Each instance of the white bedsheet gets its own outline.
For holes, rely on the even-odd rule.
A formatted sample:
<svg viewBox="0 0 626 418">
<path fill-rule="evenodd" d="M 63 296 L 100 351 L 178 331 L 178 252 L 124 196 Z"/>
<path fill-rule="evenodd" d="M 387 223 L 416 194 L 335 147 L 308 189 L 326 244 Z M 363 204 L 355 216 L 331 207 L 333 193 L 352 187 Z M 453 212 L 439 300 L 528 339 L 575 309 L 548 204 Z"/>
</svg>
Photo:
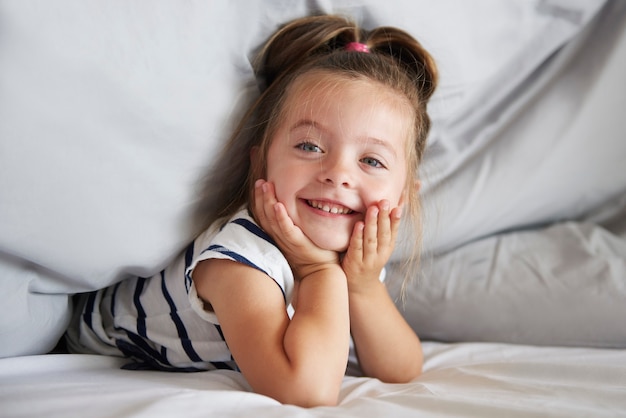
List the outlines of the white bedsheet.
<svg viewBox="0 0 626 418">
<path fill-rule="evenodd" d="M 513 417 L 545 416 L 574 417 L 584 416 L 605 417 L 626 416 L 626 350 L 543 347 L 478 343 L 445 344 L 426 342 L 424 346 L 425 366 L 423 376 L 408 384 L 391 385 L 369 378 L 345 377 L 338 406 L 309 409 L 282 405 L 270 398 L 249 392 L 241 375 L 231 371 L 204 372 L 189 374 L 120 370 L 123 360 L 104 356 L 74 355 L 46 355 L 4 359 L 0 360 L 0 417 L 67 417 L 78 416 L 101 417 L 153 417 L 157 416 L 216 417 L 391 417 L 395 418 L 424 416 Z"/>
</svg>

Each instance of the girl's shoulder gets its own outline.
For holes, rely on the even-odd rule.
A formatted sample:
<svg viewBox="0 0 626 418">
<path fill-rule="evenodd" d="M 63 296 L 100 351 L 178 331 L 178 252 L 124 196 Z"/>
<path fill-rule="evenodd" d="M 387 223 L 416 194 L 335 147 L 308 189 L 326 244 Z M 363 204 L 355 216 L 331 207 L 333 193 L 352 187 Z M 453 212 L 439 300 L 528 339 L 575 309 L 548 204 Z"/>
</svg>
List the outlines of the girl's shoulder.
<svg viewBox="0 0 626 418">
<path fill-rule="evenodd" d="M 225 259 L 234 261 L 256 269 L 264 273 L 276 282 L 281 287 L 286 301 L 290 300 L 294 281 L 291 269 L 286 259 L 270 236 L 256 223 L 247 208 L 242 208 L 228 219 L 216 222 L 196 239 L 193 244 L 193 256 L 188 265 L 186 276 L 190 279 L 193 271 L 199 262 L 210 259 Z"/>
<path fill-rule="evenodd" d="M 194 240 L 193 245 L 196 249 L 202 249 L 202 251 L 222 247 L 232 250 L 240 250 L 245 253 L 256 250 L 268 248 L 263 251 L 271 251 L 274 247 L 279 254 L 278 248 L 272 239 L 255 221 L 246 207 L 243 207 L 231 216 L 227 218 L 222 218 L 215 222 Z"/>
</svg>

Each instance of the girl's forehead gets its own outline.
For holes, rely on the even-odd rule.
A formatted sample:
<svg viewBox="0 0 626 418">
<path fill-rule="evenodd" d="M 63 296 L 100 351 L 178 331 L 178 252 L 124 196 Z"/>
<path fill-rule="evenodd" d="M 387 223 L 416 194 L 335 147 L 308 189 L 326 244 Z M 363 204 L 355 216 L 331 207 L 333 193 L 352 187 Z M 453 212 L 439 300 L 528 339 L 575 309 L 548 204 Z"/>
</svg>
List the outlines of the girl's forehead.
<svg viewBox="0 0 626 418">
<path fill-rule="evenodd" d="M 338 98 L 347 93 L 368 99 L 375 98 L 375 102 L 393 108 L 404 116 L 408 122 L 415 117 L 414 108 L 407 97 L 388 86 L 364 76 L 353 76 L 321 70 L 315 70 L 303 74 L 296 78 L 286 90 L 286 94 L 283 103 L 283 117 L 295 111 L 311 110 L 311 106 L 323 106 L 335 103 Z"/>
</svg>

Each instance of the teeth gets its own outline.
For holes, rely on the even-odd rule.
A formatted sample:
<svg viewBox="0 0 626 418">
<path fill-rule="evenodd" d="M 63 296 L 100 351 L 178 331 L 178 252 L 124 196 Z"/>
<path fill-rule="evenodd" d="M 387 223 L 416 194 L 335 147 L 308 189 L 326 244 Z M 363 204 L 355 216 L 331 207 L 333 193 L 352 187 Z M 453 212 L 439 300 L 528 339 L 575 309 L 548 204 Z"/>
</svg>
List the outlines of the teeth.
<svg viewBox="0 0 626 418">
<path fill-rule="evenodd" d="M 310 206 L 323 211 L 334 214 L 348 214 L 353 213 L 351 209 L 341 206 L 332 206 L 327 203 L 311 200 L 306 201 Z"/>
</svg>

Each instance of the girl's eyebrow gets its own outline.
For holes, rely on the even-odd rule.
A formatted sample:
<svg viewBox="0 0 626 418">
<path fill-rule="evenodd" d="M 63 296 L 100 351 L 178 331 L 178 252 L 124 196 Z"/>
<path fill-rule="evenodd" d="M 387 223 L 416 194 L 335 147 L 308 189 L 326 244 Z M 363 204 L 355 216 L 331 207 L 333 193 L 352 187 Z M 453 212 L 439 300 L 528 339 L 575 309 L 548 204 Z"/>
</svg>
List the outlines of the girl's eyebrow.
<svg viewBox="0 0 626 418">
<path fill-rule="evenodd" d="M 380 146 L 384 148 L 390 152 L 394 158 L 397 158 L 397 153 L 394 147 L 387 141 L 374 137 L 365 137 L 360 141 L 364 144 L 369 144 L 373 143 L 375 145 Z"/>
<path fill-rule="evenodd" d="M 315 121 L 308 119 L 302 119 L 293 124 L 290 130 L 292 131 L 297 129 L 301 127 L 312 127 L 322 131 L 326 131 L 326 129 L 318 123 Z"/>
</svg>

